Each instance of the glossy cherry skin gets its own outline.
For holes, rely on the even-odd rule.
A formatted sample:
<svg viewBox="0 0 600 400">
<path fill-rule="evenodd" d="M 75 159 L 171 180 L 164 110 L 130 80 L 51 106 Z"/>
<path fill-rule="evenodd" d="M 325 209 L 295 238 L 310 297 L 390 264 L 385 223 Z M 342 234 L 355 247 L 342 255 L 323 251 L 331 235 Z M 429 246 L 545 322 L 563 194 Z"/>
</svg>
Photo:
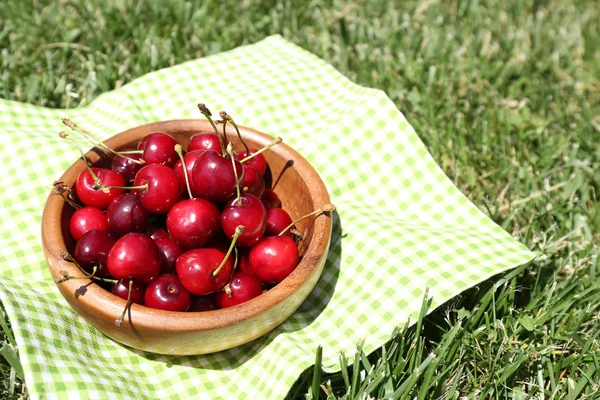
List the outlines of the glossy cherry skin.
<svg viewBox="0 0 600 400">
<path fill-rule="evenodd" d="M 132 183 L 137 173 L 144 165 L 131 161 L 131 159 L 138 160 L 142 159 L 140 154 L 127 154 L 126 157 L 120 156 L 115 156 L 111 164 L 111 170 L 119 173 L 123 177 L 127 184 Z M 128 148 L 124 150 L 136 150 L 132 148 Z"/>
<path fill-rule="evenodd" d="M 177 258 L 183 253 L 180 247 L 172 238 L 168 237 L 162 237 L 164 238 L 153 239 L 157 245 L 161 267 L 161 273 L 174 273 L 175 271 Z"/>
<path fill-rule="evenodd" d="M 154 226 L 150 228 L 149 233 L 152 239 L 157 240 L 157 239 L 166 238 L 170 238 L 169 234 L 165 228 Z"/>
<path fill-rule="evenodd" d="M 281 202 L 277 194 L 271 189 L 265 189 L 261 197 L 261 200 L 265 208 L 269 209 L 273 208 L 277 208 L 281 206 Z"/>
<path fill-rule="evenodd" d="M 265 182 L 263 177 L 256 169 L 251 166 L 244 166 L 244 175 L 240 186 L 246 194 L 248 193 L 253 195 L 260 199 L 265 189 Z"/>
<path fill-rule="evenodd" d="M 108 208 L 106 215 L 108 229 L 120 236 L 124 235 L 131 232 L 142 232 L 146 231 L 150 223 L 150 212 L 144 208 L 139 197 L 130 193 L 125 193 L 115 198 L 114 198 Z"/>
<path fill-rule="evenodd" d="M 244 166 L 251 166 L 255 168 L 260 174 L 262 177 L 265 173 L 267 168 L 267 164 L 266 160 L 263 155 L 264 154 L 260 154 L 244 162 Z M 257 152 L 258 151 L 254 149 L 250 149 L 249 148 L 250 152 L 244 151 L 240 152 L 236 158 L 241 161 L 248 156 Z"/>
<path fill-rule="evenodd" d="M 207 200 L 200 198 L 194 198 L 181 201 L 174 205 L 167 215 L 166 226 L 171 237 L 184 249 L 188 249 L 200 247 L 205 244 L 208 240 L 218 232 L 220 225 L 220 212 L 216 205 Z"/>
<path fill-rule="evenodd" d="M 292 223 L 292 219 L 286 211 L 280 208 L 272 208 L 267 210 L 267 219 L 266 228 L 264 236 L 277 236 Z M 293 237 L 293 235 L 289 229 L 283 234 L 287 236 Z"/>
<path fill-rule="evenodd" d="M 93 230 L 99 230 L 103 231 L 108 229 L 107 220 L 106 215 L 99 208 L 87 206 L 89 207 L 83 207 L 75 211 L 71 217 L 69 223 L 69 229 L 72 237 L 77 241 L 87 232 Z"/>
<path fill-rule="evenodd" d="M 146 307 L 170 311 L 187 311 L 190 305 L 190 294 L 181 283 L 178 277 L 173 274 L 162 274 L 151 282 L 146 289 L 144 299 Z"/>
<path fill-rule="evenodd" d="M 249 255 L 249 248 L 240 248 L 238 251 L 238 263 L 236 269 L 238 271 L 249 275 L 254 276 L 254 274 L 250 266 L 248 257 Z"/>
<path fill-rule="evenodd" d="M 187 151 L 190 152 L 198 150 L 204 151 L 205 150 L 213 150 L 219 153 L 221 152 L 221 145 L 219 139 L 215 133 L 207 132 L 201 132 L 192 135 L 189 141 Z"/>
<path fill-rule="evenodd" d="M 110 275 L 106 264 L 108 254 L 117 240 L 117 236 L 114 234 L 105 230 L 92 230 L 85 233 L 77 242 L 74 249 L 73 256 L 80 266 L 91 274 L 95 265 L 97 267 L 96 276 L 105 277 Z"/>
<path fill-rule="evenodd" d="M 84 169 L 79 175 L 75 184 L 75 191 L 79 199 L 84 205 L 96 207 L 105 210 L 109 205 L 112 199 L 125 192 L 124 189 L 111 188 L 106 192 L 102 190 L 94 188 L 95 183 L 88 169 Z M 92 170 L 98 177 L 102 185 L 107 186 L 118 186 L 122 187 L 126 185 L 124 178 L 117 172 L 107 169 L 94 167 Z"/>
<path fill-rule="evenodd" d="M 198 157 L 202 154 L 203 150 L 199 150 L 195 151 L 189 152 L 184 155 L 184 160 L 186 167 L 191 192 L 194 197 L 199 197 L 194 181 L 192 179 L 192 171 Z M 175 163 L 174 170 L 180 179 L 184 188 L 184 192 L 187 192 L 186 183 L 185 177 L 181 160 L 180 159 Z"/>
<path fill-rule="evenodd" d="M 217 152 L 210 150 L 206 150 L 197 159 L 192 172 L 192 178 L 199 196 L 217 204 L 223 203 L 233 196 L 236 191 L 235 186 L 236 180 L 231 159 L 223 157 Z M 239 161 L 235 161 L 236 169 L 239 178 L 242 176 L 243 168 Z"/>
<path fill-rule="evenodd" d="M 244 194 L 240 196 L 240 203 L 236 197 L 229 201 L 224 208 L 221 214 L 221 224 L 223 231 L 228 238 L 232 239 L 234 235 L 237 226 L 242 225 L 246 228 L 238 238 L 236 244 L 241 247 L 249 247 L 256 243 L 263 235 L 266 227 L 267 215 L 265 208 L 259 199 L 250 194 Z"/>
<path fill-rule="evenodd" d="M 216 297 L 217 303 L 220 308 L 228 308 L 245 302 L 262 294 L 262 286 L 259 280 L 258 280 L 253 276 L 240 272 L 235 272 L 229 285 L 231 291 L 228 295 L 224 289 L 216 293 Z"/>
<path fill-rule="evenodd" d="M 145 161 L 146 165 L 157 164 L 161 164 L 172 168 L 178 159 L 178 156 L 175 150 L 175 146 L 177 142 L 173 137 L 166 133 L 160 132 L 154 132 L 144 137 L 138 144 L 138 150 L 143 150 L 141 158 Z"/>
<path fill-rule="evenodd" d="M 144 305 L 144 296 L 146 289 L 147 285 L 137 280 L 131 280 L 132 282 L 130 300 L 133 303 Z M 129 299 L 128 298 L 129 288 L 129 279 L 121 279 L 112 287 L 111 293 L 125 300 Z"/>
<path fill-rule="evenodd" d="M 129 233 L 120 238 L 114 245 L 108 255 L 107 260 L 108 269 L 111 275 L 117 279 L 137 279 L 145 283 L 149 282 L 159 274 L 160 270 L 160 263 L 157 246 L 154 241 L 149 235 L 140 233 Z"/>
<path fill-rule="evenodd" d="M 134 186 L 148 185 L 147 189 L 138 189 L 130 191 L 139 196 L 144 207 L 149 211 L 158 214 L 163 214 L 168 212 L 180 198 L 183 188 L 182 184 L 174 170 L 161 164 L 153 164 L 143 167 L 137 174 L 134 181 Z"/>
<path fill-rule="evenodd" d="M 226 253 L 216 249 L 208 248 L 192 249 L 184 253 L 177 259 L 176 268 L 177 274 L 185 288 L 193 294 L 203 296 L 215 292 L 223 288 L 227 283 L 231 274 L 233 266 L 233 257 L 229 257 L 222 268 L 216 276 L 211 275 L 219 266 L 225 257 Z"/>
<path fill-rule="evenodd" d="M 191 303 L 188 311 L 192 312 L 209 311 L 218 309 L 215 298 L 214 294 L 210 294 L 205 296 L 198 296 L 192 295 Z"/>
<path fill-rule="evenodd" d="M 293 239 L 287 236 L 272 236 L 263 238 L 250 249 L 248 258 L 250 266 L 254 274 L 261 282 L 269 284 L 275 284 L 280 282 L 292 272 L 296 267 L 298 263 L 299 255 L 296 245 Z"/>
</svg>

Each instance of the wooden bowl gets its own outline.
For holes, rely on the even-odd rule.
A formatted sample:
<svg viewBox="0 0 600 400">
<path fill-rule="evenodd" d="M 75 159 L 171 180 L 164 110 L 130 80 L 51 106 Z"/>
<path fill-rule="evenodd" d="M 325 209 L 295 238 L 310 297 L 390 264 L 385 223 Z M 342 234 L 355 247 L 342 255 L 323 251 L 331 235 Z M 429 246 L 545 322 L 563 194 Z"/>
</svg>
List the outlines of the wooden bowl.
<svg viewBox="0 0 600 400">
<path fill-rule="evenodd" d="M 190 355 L 211 353 L 241 345 L 268 333 L 289 317 L 309 295 L 321 275 L 328 252 L 331 235 L 331 218 L 328 214 L 303 220 L 296 227 L 305 236 L 299 247 L 301 258 L 295 270 L 284 280 L 258 297 L 240 305 L 225 309 L 201 312 L 169 312 L 133 304 L 119 328 L 114 322 L 123 312 L 126 302 L 90 280 L 71 280 L 56 284 L 59 290 L 74 310 L 93 326 L 114 340 L 140 350 L 168 355 Z M 263 153 L 271 169 L 265 175 L 282 201 L 282 206 L 294 219 L 310 212 L 330 202 L 326 187 L 316 172 L 304 158 L 284 142 Z M 65 250 L 72 254 L 74 243 L 69 233 L 68 223 L 73 211 L 59 195 L 50 195 L 45 206 L 42 221 L 42 237 L 45 254 L 52 277 L 57 281 L 63 270 L 74 276 L 82 276 L 78 268 L 60 257 Z M 176 120 L 152 123 L 131 129 L 114 136 L 104 143 L 116 150 L 134 146 L 147 134 L 159 131 L 171 134 L 186 149 L 191 134 L 202 131 L 213 131 L 206 120 Z M 239 127 L 247 145 L 253 148 L 262 148 L 274 139 L 253 129 Z M 78 175 L 86 167 L 81 159 L 68 168 L 60 180 L 72 187 Z M 86 155 L 94 165 L 106 165 L 107 161 L 99 150 L 93 149 Z M 234 143 L 236 150 L 240 147 L 235 131 L 228 131 L 228 139 Z"/>
</svg>

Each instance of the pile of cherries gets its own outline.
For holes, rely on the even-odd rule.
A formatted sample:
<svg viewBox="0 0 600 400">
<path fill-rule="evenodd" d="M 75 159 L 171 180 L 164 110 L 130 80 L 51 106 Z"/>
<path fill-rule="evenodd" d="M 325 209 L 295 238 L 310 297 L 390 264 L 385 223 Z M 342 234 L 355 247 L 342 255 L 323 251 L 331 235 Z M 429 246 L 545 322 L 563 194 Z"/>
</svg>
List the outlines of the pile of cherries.
<svg viewBox="0 0 600 400">
<path fill-rule="evenodd" d="M 198 107 L 212 125 L 214 132 L 201 132 L 191 135 L 186 153 L 173 137 L 163 132 L 154 132 L 144 137 L 135 148 L 115 151 L 69 120 L 63 118 L 63 123 L 105 152 L 111 160 L 110 168 L 90 167 L 86 160 L 86 169 L 80 173 L 72 189 L 58 180 L 54 185 L 54 193 L 61 195 L 75 210 L 70 220 L 69 229 L 75 243 L 73 254 L 63 253 L 62 258 L 77 265 L 84 276 L 72 276 L 62 270 L 59 282 L 74 279 L 92 279 L 128 302 L 123 314 L 116 322 L 120 326 L 127 307 L 134 303 L 157 309 L 175 311 L 203 311 L 234 306 L 256 297 L 288 276 L 299 262 L 298 243 L 303 238 L 293 225 L 305 217 L 333 210 L 333 206 L 327 205 L 293 222 L 274 191 L 265 187 L 264 175 L 268 166 L 262 153 L 282 141 L 278 138 L 263 149 L 250 149 L 245 143 L 234 120 L 225 112 L 220 112 L 221 120 L 213 121 L 210 112 L 203 103 Z M 243 149 L 236 153 L 226 134 L 227 122 L 235 128 Z M 61 131 L 61 136 L 80 147 L 76 139 Z M 222 134 L 216 127 L 222 123 Z"/>
</svg>

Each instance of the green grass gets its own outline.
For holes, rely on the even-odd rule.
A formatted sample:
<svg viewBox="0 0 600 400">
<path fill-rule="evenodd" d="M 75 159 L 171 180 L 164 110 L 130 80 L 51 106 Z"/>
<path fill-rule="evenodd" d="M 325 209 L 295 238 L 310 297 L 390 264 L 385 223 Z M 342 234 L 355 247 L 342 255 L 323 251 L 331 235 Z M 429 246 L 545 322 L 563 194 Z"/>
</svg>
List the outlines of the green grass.
<svg viewBox="0 0 600 400">
<path fill-rule="evenodd" d="M 403 111 L 443 170 L 478 207 L 529 248 L 543 251 L 548 257 L 480 285 L 433 312 L 411 328 L 401 328 L 383 348 L 370 355 L 359 353 L 354 360 L 341 359 L 342 373 L 329 375 L 314 367 L 300 377 L 289 397 L 427 398 L 558 399 L 592 398 L 600 388 L 600 347 L 599 343 L 600 289 L 598 246 L 600 240 L 600 80 L 600 3 L 594 0 L 436 1 L 250 1 L 190 2 L 121 0 L 110 6 L 104 2 L 12 0 L 0 4 L 0 97 L 52 107 L 74 107 L 87 104 L 98 96 L 152 70 L 233 48 L 276 32 L 320 56 L 357 83 L 383 89 Z M 3 325 L 6 336 L 0 336 L 0 397 L 20 395 L 21 374 L 8 327 Z"/>
</svg>

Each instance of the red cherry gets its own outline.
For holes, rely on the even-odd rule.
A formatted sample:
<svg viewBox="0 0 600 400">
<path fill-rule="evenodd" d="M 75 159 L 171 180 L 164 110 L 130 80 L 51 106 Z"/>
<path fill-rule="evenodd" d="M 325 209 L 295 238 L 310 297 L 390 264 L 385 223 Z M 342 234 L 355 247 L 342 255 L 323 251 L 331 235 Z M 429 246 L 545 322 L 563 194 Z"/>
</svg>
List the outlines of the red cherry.
<svg viewBox="0 0 600 400">
<path fill-rule="evenodd" d="M 106 216 L 100 208 L 92 207 L 82 207 L 74 212 L 69 221 L 69 229 L 72 237 L 77 241 L 87 232 L 93 230 L 97 230 L 104 231 L 108 229 L 107 220 Z"/>
<path fill-rule="evenodd" d="M 250 249 L 249 256 L 249 264 L 256 277 L 261 281 L 268 284 L 275 284 L 280 282 L 292 272 L 296 267 L 299 257 L 298 250 L 293 239 L 287 236 L 273 236 L 269 237 L 264 237 Z"/>
<path fill-rule="evenodd" d="M 199 196 L 217 204 L 225 202 L 234 195 L 236 179 L 231 160 L 212 150 L 207 150 L 200 155 L 196 161 L 192 173 L 192 179 L 195 185 Z M 238 178 L 242 176 L 243 168 L 239 162 L 235 161 Z"/>
<path fill-rule="evenodd" d="M 125 189 L 111 188 L 106 192 L 102 189 L 96 188 L 94 180 L 88 169 L 84 169 L 79 175 L 76 181 L 75 190 L 78 198 L 84 205 L 96 207 L 103 210 L 107 208 L 112 199 L 125 192 Z M 126 185 L 124 178 L 118 173 L 109 169 L 99 168 L 91 168 L 94 173 L 99 178 L 100 182 L 103 186 L 115 186 L 122 187 Z"/>
<path fill-rule="evenodd" d="M 242 194 L 239 199 L 234 198 L 227 203 L 221 215 L 221 223 L 223 231 L 228 238 L 232 239 L 234 235 L 237 226 L 242 225 L 246 228 L 239 237 L 237 241 L 237 245 L 244 247 L 252 246 L 262 237 L 266 227 L 266 210 L 260 200 L 251 194 Z"/>
<path fill-rule="evenodd" d="M 209 132 L 201 132 L 199 133 L 193 134 L 190 138 L 187 150 L 190 152 L 198 150 L 204 151 L 205 150 L 213 150 L 220 153 L 221 151 L 221 145 L 219 139 L 215 133 Z"/>
<path fill-rule="evenodd" d="M 213 236 L 218 232 L 220 224 L 220 213 L 218 208 L 214 204 L 207 200 L 200 198 L 194 198 L 181 201 L 176 204 L 168 213 L 166 222 L 167 228 L 172 238 L 179 243 L 182 248 L 189 249 L 199 247 L 203 245 Z"/>
<path fill-rule="evenodd" d="M 265 189 L 265 182 L 263 177 L 254 167 L 245 165 L 244 168 L 244 175 L 240 186 L 245 192 L 253 195 L 259 198 L 261 197 Z"/>
<path fill-rule="evenodd" d="M 265 189 L 261 197 L 261 200 L 266 209 L 277 208 L 281 206 L 281 202 L 277 194 L 271 189 Z"/>
<path fill-rule="evenodd" d="M 160 164 L 153 164 L 143 167 L 137 174 L 134 181 L 134 186 L 140 186 L 147 185 L 146 189 L 135 189 L 130 192 L 139 195 L 143 206 L 148 210 L 154 213 L 160 214 L 167 213 L 179 199 L 183 190 L 183 186 L 176 173 L 170 168 Z"/>
<path fill-rule="evenodd" d="M 177 258 L 182 254 L 182 251 L 178 244 L 170 237 L 154 239 L 156 244 L 158 248 L 159 257 L 161 266 L 161 273 L 175 273 L 176 262 Z"/>
<path fill-rule="evenodd" d="M 215 298 L 214 294 L 210 294 L 205 296 L 198 296 L 192 295 L 191 303 L 188 311 L 193 312 L 216 310 L 218 307 Z"/>
<path fill-rule="evenodd" d="M 170 311 L 187 311 L 190 305 L 190 294 L 184 287 L 177 276 L 172 274 L 162 274 L 151 282 L 146 289 L 144 297 L 146 307 Z"/>
<path fill-rule="evenodd" d="M 176 264 L 176 268 L 177 274 L 185 288 L 190 292 L 197 295 L 205 295 L 222 289 L 228 281 L 233 267 L 233 257 L 228 257 L 223 266 L 216 276 L 213 276 L 213 272 L 217 269 L 224 259 L 226 254 L 220 250 L 208 248 L 201 248 L 187 251 L 178 258 Z"/>
<path fill-rule="evenodd" d="M 143 206 L 139 197 L 130 193 L 126 193 L 114 198 L 108 208 L 106 216 L 108 229 L 120 236 L 124 235 L 131 232 L 145 232 L 150 223 L 150 213 Z"/>
<path fill-rule="evenodd" d="M 229 291 L 225 289 L 217 292 L 216 297 L 217 303 L 220 308 L 225 308 L 234 306 L 245 302 L 262 294 L 262 284 L 253 276 L 239 272 L 235 272 L 229 285 L 230 290 Z"/>
<path fill-rule="evenodd" d="M 195 184 L 191 178 L 193 168 L 198 158 L 204 150 L 199 150 L 195 151 L 189 152 L 184 155 L 184 160 L 186 167 L 191 191 L 193 196 L 197 197 L 198 195 Z M 175 164 L 174 168 L 173 168 L 176 173 L 181 181 L 183 186 L 185 187 L 186 183 L 185 177 L 183 169 L 181 160 L 179 159 Z"/>
<path fill-rule="evenodd" d="M 249 248 L 242 248 L 238 250 L 238 258 L 237 271 L 250 275 L 254 276 L 254 274 L 250 266 L 248 257 L 249 255 Z"/>
<path fill-rule="evenodd" d="M 149 233 L 152 239 L 156 241 L 157 239 L 166 238 L 170 238 L 170 236 L 166 229 L 159 227 L 155 227 L 155 226 L 150 228 Z"/>
<path fill-rule="evenodd" d="M 146 288 L 146 284 L 136 280 L 132 280 L 130 302 L 142 305 L 144 304 L 144 295 Z M 129 279 L 121 279 L 112 287 L 111 293 L 127 301 L 129 294 Z"/>
<path fill-rule="evenodd" d="M 160 273 L 160 263 L 157 246 L 152 238 L 148 235 L 140 233 L 129 233 L 120 238 L 114 245 L 107 257 L 107 264 L 110 274 L 117 279 L 137 279 L 146 283 L 150 281 Z"/>
<path fill-rule="evenodd" d="M 117 240 L 117 236 L 110 232 L 103 230 L 90 230 L 83 235 L 77 242 L 73 253 L 73 257 L 81 267 L 91 274 L 94 267 L 97 267 L 95 276 L 104 277 L 108 276 L 109 272 L 106 263 L 108 254 Z"/>
<path fill-rule="evenodd" d="M 112 161 L 110 169 L 120 174 L 128 184 L 133 182 L 136 174 L 143 166 L 142 164 L 136 163 L 130 160 L 132 159 L 137 160 L 141 160 L 141 154 L 132 154 L 127 154 L 126 157 L 120 156 L 116 156 Z M 123 151 L 132 150 L 136 150 L 131 148 L 128 148 Z"/>
<path fill-rule="evenodd" d="M 244 162 L 244 166 L 250 166 L 254 168 L 259 172 L 261 176 L 265 174 L 267 166 L 266 160 L 262 154 L 259 154 Z M 249 152 L 245 150 L 239 153 L 236 159 L 240 160 L 240 161 L 244 159 L 250 155 L 255 153 L 259 150 L 253 149 L 249 149 Z"/>
<path fill-rule="evenodd" d="M 141 158 L 145 161 L 146 165 L 157 164 L 161 164 L 172 168 L 178 159 L 178 156 L 174 149 L 177 142 L 172 136 L 162 132 L 154 132 L 144 137 L 137 146 L 138 150 L 143 150 Z"/>
<path fill-rule="evenodd" d="M 272 208 L 267 210 L 267 219 L 266 228 L 264 236 L 275 236 L 279 235 L 282 231 L 292 224 L 292 220 L 288 213 L 284 210 L 280 208 Z M 288 230 L 282 235 L 293 237 L 293 234 Z"/>
</svg>

